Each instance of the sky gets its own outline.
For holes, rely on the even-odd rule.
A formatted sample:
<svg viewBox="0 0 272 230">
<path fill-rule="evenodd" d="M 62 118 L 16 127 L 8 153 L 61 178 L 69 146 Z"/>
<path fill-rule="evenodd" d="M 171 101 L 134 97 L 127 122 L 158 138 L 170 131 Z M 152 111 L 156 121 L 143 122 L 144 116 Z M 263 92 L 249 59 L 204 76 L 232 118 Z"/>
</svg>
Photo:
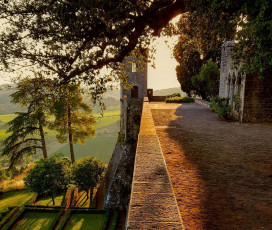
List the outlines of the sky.
<svg viewBox="0 0 272 230">
<path fill-rule="evenodd" d="M 180 87 L 180 85 L 177 79 L 176 74 L 176 67 L 178 64 L 174 57 L 173 56 L 173 50 L 174 46 L 178 41 L 178 36 L 177 36 L 169 38 L 163 37 L 161 37 L 156 39 L 153 45 L 156 47 L 155 60 L 155 69 L 151 67 L 151 63 L 148 67 L 148 88 L 152 88 L 155 90 L 160 89 L 164 89 L 176 87 Z M 167 41 L 167 44 L 164 42 Z"/>
</svg>

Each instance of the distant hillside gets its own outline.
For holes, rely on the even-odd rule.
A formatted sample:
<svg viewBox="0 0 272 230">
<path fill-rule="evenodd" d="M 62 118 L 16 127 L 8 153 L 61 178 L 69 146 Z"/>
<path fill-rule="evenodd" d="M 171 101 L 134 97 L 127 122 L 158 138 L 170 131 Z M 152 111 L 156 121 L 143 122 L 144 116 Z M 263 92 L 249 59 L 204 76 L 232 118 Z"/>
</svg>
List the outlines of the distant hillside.
<svg viewBox="0 0 272 230">
<path fill-rule="evenodd" d="M 8 90 L 5 86 L 6 85 L 0 85 L 0 115 L 3 114 L 12 114 L 16 112 L 23 111 L 25 111 L 25 109 L 20 107 L 21 106 L 11 103 L 11 99 L 10 95 L 16 91 L 13 89 Z M 118 89 L 114 89 L 114 90 L 106 92 L 104 96 L 104 102 L 107 107 L 120 105 L 120 90 Z M 101 111 L 100 110 L 99 106 L 94 106 L 93 111 L 94 113 L 98 113 Z M 90 100 L 87 100 L 85 101 L 90 102 Z"/>
<path fill-rule="evenodd" d="M 182 97 L 183 96 L 187 96 L 188 95 L 179 88 L 180 87 L 174 87 L 176 88 L 171 88 L 158 90 L 154 90 L 153 95 L 156 96 L 164 96 L 169 95 L 175 93 L 180 93 Z"/>
</svg>

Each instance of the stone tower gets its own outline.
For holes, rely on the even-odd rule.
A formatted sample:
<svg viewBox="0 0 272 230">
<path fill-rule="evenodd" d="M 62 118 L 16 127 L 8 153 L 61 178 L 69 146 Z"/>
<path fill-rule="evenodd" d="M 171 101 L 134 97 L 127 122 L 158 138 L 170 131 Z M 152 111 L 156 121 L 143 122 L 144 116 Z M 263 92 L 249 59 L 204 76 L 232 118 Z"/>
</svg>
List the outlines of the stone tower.
<svg viewBox="0 0 272 230">
<path fill-rule="evenodd" d="M 142 99 L 147 96 L 147 80 L 148 64 L 141 58 L 137 59 L 136 57 L 131 56 L 126 60 L 127 64 L 127 68 L 126 71 L 129 76 L 128 81 L 128 83 L 133 83 L 133 88 L 129 90 L 127 90 L 122 87 L 121 88 L 121 98 L 124 98 L 125 95 L 128 100 L 134 98 L 142 98 Z"/>
<path fill-rule="evenodd" d="M 129 84 L 133 83 L 132 88 L 128 90 L 121 87 L 120 97 L 121 99 L 121 111 L 120 130 L 120 134 L 124 139 L 125 141 L 129 140 L 133 140 L 137 141 L 138 133 L 140 125 L 140 121 L 143 101 L 143 97 L 147 97 L 147 79 L 148 67 L 147 58 L 142 57 L 138 58 L 131 56 L 126 59 L 126 71 L 129 77 L 127 81 Z M 146 55 L 148 55 L 148 50 L 146 50 Z"/>
<path fill-rule="evenodd" d="M 230 92 L 230 86 L 229 88 L 231 78 L 230 73 L 230 72 L 232 68 L 232 64 L 233 64 L 231 56 L 233 48 L 235 47 L 235 45 L 233 41 L 226 41 L 221 47 L 221 57 L 220 76 L 219 96 L 219 97 L 223 97 L 225 98 L 229 96 Z"/>
</svg>

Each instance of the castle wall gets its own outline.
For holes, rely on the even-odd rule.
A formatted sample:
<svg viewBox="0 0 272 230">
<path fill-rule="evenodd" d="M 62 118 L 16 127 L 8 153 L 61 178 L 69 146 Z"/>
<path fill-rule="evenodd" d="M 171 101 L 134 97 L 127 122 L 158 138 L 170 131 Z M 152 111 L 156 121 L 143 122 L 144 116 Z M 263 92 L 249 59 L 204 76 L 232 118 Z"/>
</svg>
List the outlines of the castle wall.
<svg viewBox="0 0 272 230">
<path fill-rule="evenodd" d="M 261 78 L 256 75 L 247 75 L 246 77 L 245 94 L 244 99 L 243 118 L 243 122 L 259 122 L 272 121 L 272 68 L 271 68 L 264 72 L 263 78 Z"/>
</svg>

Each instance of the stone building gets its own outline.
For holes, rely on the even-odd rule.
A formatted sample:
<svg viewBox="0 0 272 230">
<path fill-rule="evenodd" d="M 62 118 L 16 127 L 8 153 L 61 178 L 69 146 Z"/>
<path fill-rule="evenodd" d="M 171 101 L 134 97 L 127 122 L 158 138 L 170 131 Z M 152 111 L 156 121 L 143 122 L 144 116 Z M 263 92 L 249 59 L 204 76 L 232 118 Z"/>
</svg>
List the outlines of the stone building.
<svg viewBox="0 0 272 230">
<path fill-rule="evenodd" d="M 233 106 L 234 111 L 236 111 L 240 122 L 259 122 L 272 121 L 272 69 L 270 68 L 265 71 L 262 79 L 255 74 L 247 74 L 247 75 L 239 73 L 239 68 L 235 68 L 233 65 L 232 54 L 234 48 L 235 50 L 235 45 L 233 41 L 227 41 L 222 45 L 221 50 L 221 63 L 220 74 L 219 97 L 229 98 L 229 104 Z"/>
<path fill-rule="evenodd" d="M 130 139 L 135 139 L 137 142 L 138 133 L 140 125 L 140 122 L 142 107 L 143 98 L 147 96 L 147 80 L 148 68 L 147 57 L 146 59 L 142 57 L 138 58 L 131 56 L 126 59 L 126 71 L 129 77 L 127 80 L 128 84 L 133 84 L 132 89 L 125 89 L 121 85 L 120 99 L 121 97 L 121 120 L 120 135 L 124 136 L 125 140 Z M 148 49 L 145 54 L 148 55 Z"/>
<path fill-rule="evenodd" d="M 128 208 L 131 186 L 137 142 L 140 125 L 143 102 L 143 98 L 147 96 L 147 63 L 134 57 L 129 57 L 126 61 L 126 70 L 129 77 L 128 79 L 128 83 L 133 83 L 133 87 L 128 90 L 121 87 L 120 98 L 121 96 L 121 106 L 120 129 L 118 140 L 111 159 L 109 163 L 107 172 L 105 178 L 105 182 L 106 198 L 104 202 L 104 207 L 109 208 L 117 208 L 125 211 Z"/>
</svg>

